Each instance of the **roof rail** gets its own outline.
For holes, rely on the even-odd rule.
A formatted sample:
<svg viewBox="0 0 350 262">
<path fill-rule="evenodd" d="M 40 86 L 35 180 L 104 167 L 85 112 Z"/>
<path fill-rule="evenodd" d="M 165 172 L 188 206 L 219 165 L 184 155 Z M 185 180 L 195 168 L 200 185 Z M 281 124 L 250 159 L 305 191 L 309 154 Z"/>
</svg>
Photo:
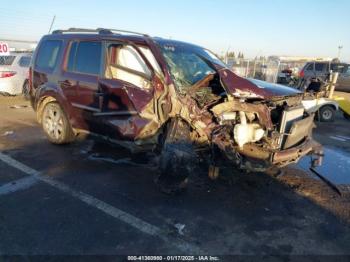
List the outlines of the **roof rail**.
<svg viewBox="0 0 350 262">
<path fill-rule="evenodd" d="M 118 29 L 102 28 L 97 28 L 97 30 L 103 30 L 113 32 L 111 33 L 116 32 L 130 34 L 132 34 L 144 36 L 149 37 L 149 35 L 144 33 L 141 33 L 133 31 L 123 30 Z"/>
<path fill-rule="evenodd" d="M 70 29 L 62 30 L 56 30 L 52 32 L 52 34 L 56 34 L 69 33 L 75 33 L 73 32 L 78 33 L 101 33 L 100 30 L 94 29 L 78 28 L 68 28 Z M 107 32 L 103 32 L 103 33 L 107 33 Z M 111 32 L 109 32 L 109 33 L 113 33 Z"/>
<path fill-rule="evenodd" d="M 137 32 L 124 30 L 114 29 L 99 28 L 95 29 L 76 28 L 68 28 L 70 29 L 62 30 L 56 30 L 51 33 L 54 34 L 73 33 L 89 33 L 108 34 L 113 34 L 114 32 L 130 34 L 139 35 L 147 37 L 149 37 L 149 35 L 143 33 L 139 33 Z"/>
</svg>

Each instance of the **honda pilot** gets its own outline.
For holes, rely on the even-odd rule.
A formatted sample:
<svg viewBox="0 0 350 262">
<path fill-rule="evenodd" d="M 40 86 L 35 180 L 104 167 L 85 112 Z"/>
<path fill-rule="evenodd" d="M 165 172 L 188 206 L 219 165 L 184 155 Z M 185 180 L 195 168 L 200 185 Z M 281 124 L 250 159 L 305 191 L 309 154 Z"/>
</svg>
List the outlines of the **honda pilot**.
<svg viewBox="0 0 350 262">
<path fill-rule="evenodd" d="M 314 126 L 314 116 L 306 112 L 301 103 L 303 94 L 295 89 L 276 85 L 257 80 L 244 79 L 235 74 L 209 50 L 192 44 L 149 36 L 145 34 L 113 29 L 72 29 L 58 30 L 42 38 L 35 52 L 30 70 L 30 92 L 31 102 L 40 123 L 49 141 L 55 144 L 63 144 L 72 142 L 80 132 L 97 135 L 135 151 L 153 150 L 159 154 L 159 184 L 170 190 L 182 188 L 187 181 L 187 177 L 199 156 L 207 159 L 210 167 L 216 166 L 217 161 L 227 160 L 234 167 L 242 169 L 263 171 L 271 167 L 282 167 L 296 162 L 305 155 L 313 155 L 316 164 L 322 154 L 322 147 L 312 139 L 312 130 Z"/>
</svg>

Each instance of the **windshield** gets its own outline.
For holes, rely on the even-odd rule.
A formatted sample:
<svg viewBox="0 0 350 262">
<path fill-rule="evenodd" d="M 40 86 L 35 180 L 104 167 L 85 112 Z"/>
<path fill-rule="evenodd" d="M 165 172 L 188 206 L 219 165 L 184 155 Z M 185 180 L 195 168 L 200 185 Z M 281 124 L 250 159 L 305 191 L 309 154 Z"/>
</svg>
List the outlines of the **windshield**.
<svg viewBox="0 0 350 262">
<path fill-rule="evenodd" d="M 214 64 L 218 65 L 221 67 L 226 67 L 226 65 L 217 58 L 214 54 L 207 50 L 196 46 L 179 42 L 173 41 L 160 40 L 158 43 L 159 44 L 173 79 L 180 92 L 186 92 L 188 89 L 190 87 L 203 78 L 209 74 L 217 73 L 213 65 Z"/>
</svg>

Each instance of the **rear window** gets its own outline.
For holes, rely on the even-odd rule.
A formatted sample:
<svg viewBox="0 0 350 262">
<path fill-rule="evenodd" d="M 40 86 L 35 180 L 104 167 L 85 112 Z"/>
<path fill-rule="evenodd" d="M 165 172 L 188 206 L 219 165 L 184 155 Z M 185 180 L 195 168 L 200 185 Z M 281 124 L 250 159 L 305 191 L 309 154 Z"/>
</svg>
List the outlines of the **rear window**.
<svg viewBox="0 0 350 262">
<path fill-rule="evenodd" d="M 22 67 L 29 67 L 31 59 L 31 57 L 29 56 L 24 56 L 22 57 L 21 57 L 19 61 L 19 65 Z"/>
<path fill-rule="evenodd" d="M 62 41 L 58 40 L 45 40 L 41 45 L 39 49 L 39 52 L 36 59 L 36 64 L 39 68 L 48 69 L 54 69 L 56 65 L 58 57 L 59 54 L 61 49 L 62 43 Z"/>
<path fill-rule="evenodd" d="M 0 65 L 2 65 L 7 66 L 12 65 L 13 61 L 14 61 L 16 56 L 0 56 Z"/>
<path fill-rule="evenodd" d="M 67 71 L 96 75 L 100 74 L 101 60 L 101 42 L 82 41 L 84 42 L 73 42 L 70 49 L 67 66 Z"/>
</svg>

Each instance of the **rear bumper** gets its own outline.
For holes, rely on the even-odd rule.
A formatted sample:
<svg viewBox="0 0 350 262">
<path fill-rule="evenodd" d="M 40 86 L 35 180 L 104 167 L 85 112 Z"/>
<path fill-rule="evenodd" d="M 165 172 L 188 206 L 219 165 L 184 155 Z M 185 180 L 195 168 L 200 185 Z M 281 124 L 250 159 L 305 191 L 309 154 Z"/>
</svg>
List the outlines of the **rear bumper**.
<svg viewBox="0 0 350 262">
<path fill-rule="evenodd" d="M 17 95 L 21 93 L 21 88 L 17 87 L 15 83 L 17 82 L 13 79 L 0 79 L 0 93 L 6 93 L 12 95 Z"/>
</svg>

